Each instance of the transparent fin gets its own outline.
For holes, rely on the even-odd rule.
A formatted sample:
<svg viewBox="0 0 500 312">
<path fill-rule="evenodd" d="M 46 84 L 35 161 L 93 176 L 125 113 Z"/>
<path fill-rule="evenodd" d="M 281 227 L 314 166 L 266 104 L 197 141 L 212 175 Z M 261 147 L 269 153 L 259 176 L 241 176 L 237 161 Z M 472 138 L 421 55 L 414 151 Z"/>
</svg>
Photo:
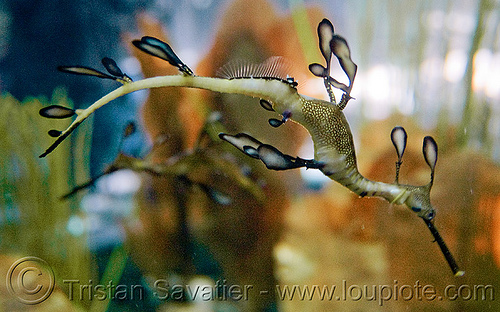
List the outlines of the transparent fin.
<svg viewBox="0 0 500 312">
<path fill-rule="evenodd" d="M 217 77 L 229 79 L 242 78 L 271 78 L 286 81 L 288 81 L 289 77 L 288 73 L 290 72 L 291 65 L 282 57 L 274 56 L 259 64 L 255 64 L 242 60 L 234 61 L 226 64 L 219 69 L 216 73 Z"/>
</svg>

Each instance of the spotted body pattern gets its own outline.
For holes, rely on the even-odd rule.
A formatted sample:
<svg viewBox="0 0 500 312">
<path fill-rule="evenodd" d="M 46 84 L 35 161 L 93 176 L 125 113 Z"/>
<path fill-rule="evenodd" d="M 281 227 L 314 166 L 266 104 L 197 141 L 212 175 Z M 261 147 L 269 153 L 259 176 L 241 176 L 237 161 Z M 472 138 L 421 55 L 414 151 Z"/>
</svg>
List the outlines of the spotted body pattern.
<svg viewBox="0 0 500 312">
<path fill-rule="evenodd" d="M 303 125 L 308 129 L 315 143 L 316 150 L 323 146 L 330 146 L 341 156 L 345 157 L 345 167 L 356 167 L 356 159 L 352 136 L 348 123 L 342 111 L 337 106 L 327 102 L 322 102 L 310 100 L 302 100 L 301 111 L 304 121 Z M 328 175 L 329 172 L 324 173 Z"/>
<path fill-rule="evenodd" d="M 424 137 L 423 151 L 424 157 L 431 170 L 431 180 L 429 184 L 421 186 L 403 185 L 398 182 L 399 168 L 406 144 L 406 131 L 401 127 L 395 127 L 390 135 L 398 155 L 396 166 L 396 183 L 388 183 L 372 181 L 362 176 L 357 167 L 353 139 L 349 125 L 342 111 L 351 98 L 350 93 L 357 69 L 356 64 L 351 60 L 349 48 L 344 38 L 334 34 L 333 25 L 325 18 L 318 26 L 320 49 L 326 61 L 326 67 L 315 62 L 308 67 L 315 76 L 323 78 L 331 102 L 311 98 L 298 94 L 295 80 L 281 77 L 258 77 L 279 72 L 278 68 L 266 69 L 264 65 L 248 66 L 242 71 L 246 77 L 236 77 L 234 68 L 226 67 L 224 71 L 230 78 L 197 77 L 190 68 L 180 60 L 168 44 L 152 37 L 144 37 L 133 42 L 136 47 L 147 53 L 165 60 L 179 69 L 182 75 L 153 77 L 133 82 L 114 63 L 107 59 L 103 63 L 111 76 L 83 66 L 59 67 L 61 71 L 113 79 L 124 85 L 106 95 L 85 110 L 71 111 L 54 107 L 42 110 L 41 114 L 48 118 L 63 118 L 78 115 L 72 124 L 64 131 L 51 130 L 50 135 L 56 137 L 56 141 L 39 157 L 44 157 L 52 151 L 80 124 L 97 109 L 117 98 L 138 90 L 162 87 L 183 87 L 204 89 L 217 92 L 243 94 L 261 99 L 261 106 L 268 110 L 273 110 L 282 115 L 282 120 L 271 119 L 270 124 L 274 127 L 280 126 L 288 120 L 293 120 L 304 126 L 309 132 L 314 143 L 315 157 L 312 161 L 283 154 L 277 148 L 261 142 L 245 134 L 230 135 L 222 133 L 218 136 L 233 145 L 249 156 L 261 160 L 269 169 L 284 170 L 303 167 L 321 170 L 324 174 L 361 196 L 379 196 L 392 203 L 406 205 L 424 220 L 442 251 L 454 274 L 460 276 L 464 274 L 459 268 L 432 221 L 436 213 L 430 201 L 430 195 L 437 158 L 437 143 L 430 137 Z M 330 62 L 332 55 L 336 56 L 341 67 L 349 79 L 349 85 L 342 84 L 330 76 Z M 332 88 L 341 89 L 343 93 L 340 103 L 336 103 Z M 252 73 L 252 69 L 257 70 L 256 76 Z M 274 60 L 268 63 L 277 66 Z"/>
</svg>

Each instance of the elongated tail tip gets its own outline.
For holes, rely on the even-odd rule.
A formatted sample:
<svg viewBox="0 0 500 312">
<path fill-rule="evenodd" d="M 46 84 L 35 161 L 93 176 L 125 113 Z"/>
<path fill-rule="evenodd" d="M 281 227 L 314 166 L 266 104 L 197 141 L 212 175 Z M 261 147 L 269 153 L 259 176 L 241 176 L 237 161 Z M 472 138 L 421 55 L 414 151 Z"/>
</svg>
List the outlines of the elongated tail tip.
<svg viewBox="0 0 500 312">
<path fill-rule="evenodd" d="M 424 221 L 428 227 L 435 240 L 443 254 L 447 262 L 455 277 L 460 277 L 464 275 L 465 271 L 459 269 L 459 267 L 456 262 L 454 258 L 443 239 L 431 220 L 426 220 L 428 219 L 423 218 Z"/>
</svg>

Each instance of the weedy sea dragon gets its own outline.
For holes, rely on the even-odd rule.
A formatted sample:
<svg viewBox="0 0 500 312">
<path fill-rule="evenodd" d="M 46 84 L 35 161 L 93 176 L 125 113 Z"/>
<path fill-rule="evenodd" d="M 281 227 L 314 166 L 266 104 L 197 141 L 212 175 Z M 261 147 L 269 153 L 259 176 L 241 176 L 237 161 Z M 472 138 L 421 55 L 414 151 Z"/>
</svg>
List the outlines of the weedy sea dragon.
<svg viewBox="0 0 500 312">
<path fill-rule="evenodd" d="M 419 186 L 400 184 L 398 178 L 407 139 L 406 131 L 401 127 L 395 127 L 390 135 L 397 152 L 396 178 L 394 183 L 372 181 L 366 178 L 358 171 L 352 134 L 348 123 L 342 111 L 351 98 L 350 94 L 358 66 L 352 61 L 349 48 L 345 39 L 335 34 L 333 25 L 329 20 L 324 19 L 318 24 L 319 48 L 326 62 L 326 67 L 316 63 L 310 64 L 309 69 L 314 75 L 323 79 L 331 101 L 320 100 L 298 94 L 297 85 L 293 78 L 282 74 L 279 57 L 260 65 L 238 67 L 233 64 L 223 67 L 219 72 L 221 78 L 195 76 L 190 68 L 180 60 L 168 44 L 155 38 L 146 36 L 132 42 L 134 46 L 147 53 L 165 60 L 180 70 L 181 75 L 152 77 L 133 82 L 127 75 L 122 72 L 113 60 L 105 58 L 101 61 L 109 74 L 85 66 L 61 66 L 58 70 L 70 73 L 95 76 L 120 82 L 122 86 L 109 93 L 84 110 L 76 110 L 54 105 L 41 109 L 40 115 L 50 118 L 64 118 L 78 115 L 72 124 L 64 131 L 52 130 L 48 134 L 58 139 L 39 157 L 44 157 L 52 151 L 81 123 L 97 109 L 117 98 L 138 90 L 163 87 L 184 87 L 204 89 L 218 92 L 242 94 L 259 98 L 262 108 L 280 113 L 283 119 L 269 119 L 270 126 L 277 127 L 289 120 L 299 123 L 308 130 L 314 143 L 314 159 L 304 159 L 284 154 L 274 147 L 243 133 L 232 135 L 220 133 L 219 137 L 233 145 L 249 156 L 261 160 L 269 169 L 284 170 L 302 167 L 318 169 L 327 176 L 361 196 L 376 196 L 381 197 L 394 204 L 404 204 L 422 218 L 434 237 L 455 276 L 462 276 L 465 272 L 460 270 L 454 258 L 434 225 L 435 210 L 430 201 L 430 191 L 432 187 L 437 156 L 437 144 L 431 136 L 424 137 L 423 150 L 424 157 L 431 170 L 431 179 L 427 185 Z M 348 77 L 349 85 L 343 84 L 330 76 L 330 66 L 332 55 L 336 56 L 341 67 Z M 344 93 L 337 104 L 332 88 L 340 89 Z"/>
</svg>

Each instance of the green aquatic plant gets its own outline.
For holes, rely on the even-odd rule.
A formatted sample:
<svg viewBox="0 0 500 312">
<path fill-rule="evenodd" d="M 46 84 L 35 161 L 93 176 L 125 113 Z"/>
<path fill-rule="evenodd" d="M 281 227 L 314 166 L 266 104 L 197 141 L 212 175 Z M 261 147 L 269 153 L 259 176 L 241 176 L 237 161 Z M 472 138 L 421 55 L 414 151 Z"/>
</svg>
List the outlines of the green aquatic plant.
<svg viewBox="0 0 500 312">
<path fill-rule="evenodd" d="M 50 129 L 51 120 L 39 118 L 37 111 L 49 106 L 69 107 L 73 106 L 63 90 L 56 89 L 50 99 L 42 97 L 30 97 L 20 101 L 7 93 L 0 96 L 0 137 L 0 248 L 3 253 L 15 256 L 28 255 L 39 257 L 49 262 L 56 275 L 56 283 L 63 286 L 62 279 L 70 277 L 85 280 L 91 276 L 90 267 L 91 262 L 90 253 L 85 243 L 86 235 L 74 235 L 67 231 L 68 221 L 75 212 L 77 201 L 63 201 L 59 199 L 60 191 L 71 186 L 75 179 L 84 177 L 86 171 L 85 162 L 74 161 L 69 145 L 62 147 L 51 158 L 37 159 L 36 155 L 40 153 L 42 144 L 49 144 L 52 139 L 34 129 Z M 87 142 L 83 136 L 77 136 L 72 145 L 82 151 L 82 157 L 86 157 L 89 150 Z"/>
<path fill-rule="evenodd" d="M 431 170 L 430 182 L 426 185 L 418 186 L 399 183 L 399 170 L 406 145 L 406 131 L 401 127 L 395 127 L 390 137 L 397 151 L 396 178 L 394 183 L 372 181 L 364 177 L 358 170 L 352 134 L 343 110 L 351 99 L 350 93 L 356 76 L 357 66 L 352 60 L 347 40 L 335 34 L 332 23 L 325 18 L 318 24 L 319 47 L 327 66 L 316 63 L 310 64 L 309 69 L 312 74 L 323 79 L 330 101 L 321 100 L 302 95 L 297 92 L 297 82 L 282 72 L 279 58 L 273 58 L 260 65 L 226 66 L 221 69 L 219 78 L 196 76 L 190 68 L 179 58 L 168 44 L 152 37 L 146 37 L 133 41 L 134 46 L 145 52 L 168 62 L 179 69 L 180 75 L 154 77 L 132 82 L 114 63 L 102 61 L 111 76 L 83 66 L 60 67 L 61 71 L 95 76 L 100 78 L 113 79 L 124 85 L 109 93 L 84 110 L 70 112 L 61 107 L 51 107 L 41 112 L 44 117 L 57 118 L 78 115 L 72 124 L 63 131 L 53 131 L 49 134 L 56 136 L 56 141 L 39 157 L 44 157 L 51 152 L 90 115 L 104 105 L 117 98 L 138 90 L 163 87 L 183 87 L 204 89 L 218 92 L 242 94 L 261 99 L 261 107 L 279 113 L 283 118 L 268 120 L 271 126 L 278 127 L 290 120 L 299 123 L 307 129 L 314 143 L 315 158 L 308 160 L 284 154 L 275 147 L 261 142 L 247 134 L 242 133 L 234 135 L 220 133 L 219 137 L 233 145 L 250 157 L 261 160 L 270 170 L 285 170 L 302 167 L 319 170 L 324 174 L 360 196 L 374 196 L 383 198 L 392 204 L 404 204 L 423 219 L 438 244 L 454 274 L 459 277 L 465 273 L 459 269 L 454 258 L 434 225 L 435 210 L 430 201 L 430 193 L 434 179 L 434 172 L 437 160 L 437 145 L 434 139 L 428 136 L 424 138 L 423 145 L 424 157 Z M 332 56 L 336 57 L 349 82 L 345 84 L 330 76 L 330 67 Z M 342 98 L 337 103 L 332 89 L 342 90 Z"/>
</svg>

